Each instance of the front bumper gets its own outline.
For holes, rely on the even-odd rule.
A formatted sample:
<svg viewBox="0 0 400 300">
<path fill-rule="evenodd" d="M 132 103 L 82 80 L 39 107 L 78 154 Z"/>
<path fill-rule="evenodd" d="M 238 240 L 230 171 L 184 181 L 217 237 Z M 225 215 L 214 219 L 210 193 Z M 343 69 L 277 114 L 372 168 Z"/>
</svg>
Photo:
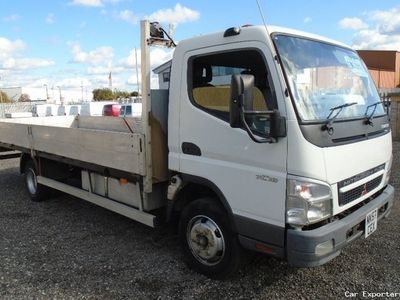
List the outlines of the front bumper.
<svg viewBox="0 0 400 300">
<path fill-rule="evenodd" d="M 364 234 L 364 223 L 367 214 L 375 209 L 386 208 L 383 212 L 378 215 L 378 221 L 384 217 L 388 216 L 393 205 L 394 193 L 394 188 L 388 185 L 379 196 L 370 202 L 342 219 L 315 229 L 307 231 L 300 231 L 292 229 L 287 230 L 286 242 L 287 260 L 292 266 L 299 267 L 307 267 L 318 266 L 328 262 L 340 254 L 341 249 Z M 316 253 L 316 246 L 328 241 L 332 241 L 333 246 L 332 249 L 322 255 Z M 354 228 L 363 229 L 354 233 Z M 353 234 L 348 234 L 353 231 Z M 373 234 L 379 234 L 378 232 Z"/>
</svg>

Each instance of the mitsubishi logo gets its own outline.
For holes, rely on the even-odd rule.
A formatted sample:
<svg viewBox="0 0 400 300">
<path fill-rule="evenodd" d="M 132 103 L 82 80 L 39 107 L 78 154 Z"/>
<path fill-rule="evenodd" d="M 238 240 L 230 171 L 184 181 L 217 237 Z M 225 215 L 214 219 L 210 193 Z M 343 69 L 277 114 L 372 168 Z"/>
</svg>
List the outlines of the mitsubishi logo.
<svg viewBox="0 0 400 300">
<path fill-rule="evenodd" d="M 367 184 L 364 184 L 363 189 L 361 193 L 361 196 L 363 196 L 368 193 L 368 191 Z"/>
</svg>

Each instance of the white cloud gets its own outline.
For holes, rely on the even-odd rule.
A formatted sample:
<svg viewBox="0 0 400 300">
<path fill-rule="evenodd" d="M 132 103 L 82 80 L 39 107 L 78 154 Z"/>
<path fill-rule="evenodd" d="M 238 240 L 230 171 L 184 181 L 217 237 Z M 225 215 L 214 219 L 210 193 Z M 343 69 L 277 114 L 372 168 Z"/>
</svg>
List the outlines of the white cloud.
<svg viewBox="0 0 400 300">
<path fill-rule="evenodd" d="M 151 69 L 152 69 L 164 63 L 172 58 L 173 50 L 167 49 L 157 48 L 153 48 L 150 53 L 150 57 Z M 136 60 L 135 49 L 132 49 L 127 57 L 120 60 L 118 66 L 120 66 L 127 70 L 135 70 L 136 66 Z M 137 49 L 137 56 L 138 60 L 137 64 L 139 69 L 141 66 L 141 50 Z"/>
<path fill-rule="evenodd" d="M 138 20 L 138 19 L 134 13 L 132 11 L 128 10 L 124 10 L 115 14 L 115 18 L 118 19 L 125 21 L 132 24 L 137 24 Z"/>
<path fill-rule="evenodd" d="M 114 51 L 112 47 L 105 46 L 97 48 L 89 52 L 83 51 L 79 43 L 70 43 L 71 51 L 73 55 L 72 62 L 77 63 L 95 65 L 104 64 L 109 64 L 112 60 L 114 55 Z"/>
<path fill-rule="evenodd" d="M 172 58 L 173 51 L 159 48 L 154 48 L 150 53 L 150 55 L 151 67 L 154 68 L 164 63 Z"/>
<path fill-rule="evenodd" d="M 130 86 L 133 86 L 136 91 L 141 83 L 141 64 L 140 57 L 141 59 L 141 54 L 140 50 L 137 51 L 138 63 L 138 70 L 139 78 L 137 78 L 135 69 L 136 67 L 135 51 L 134 49 L 130 51 L 129 56 L 124 59 L 120 61 L 121 66 L 132 73 L 127 79 L 126 84 Z M 172 58 L 173 50 L 158 48 L 153 48 L 150 53 L 151 70 L 164 63 Z M 158 88 L 158 75 L 151 73 L 151 88 Z"/>
<path fill-rule="evenodd" d="M 101 7 L 105 5 L 106 4 L 110 4 L 114 5 L 119 3 L 123 1 L 124 0 L 72 0 L 70 3 L 70 5 L 84 6 L 89 7 Z"/>
<path fill-rule="evenodd" d="M 140 88 L 138 88 L 142 81 L 139 72 L 139 78 L 136 77 L 136 74 L 129 76 L 128 80 L 126 82 L 127 85 L 134 86 L 133 89 L 137 90 Z M 152 74 L 150 80 L 151 80 L 150 85 L 152 89 L 158 89 L 159 87 L 159 82 L 158 75 L 154 74 Z M 138 79 L 140 80 L 137 80 Z"/>
<path fill-rule="evenodd" d="M 91 86 L 92 84 L 87 78 L 81 77 L 74 77 L 72 78 L 66 78 L 62 80 L 58 81 L 54 84 L 54 86 L 58 86 L 62 88 L 63 89 L 79 89 L 83 86 Z"/>
<path fill-rule="evenodd" d="M 174 8 L 162 9 L 159 10 L 144 18 L 151 20 L 152 21 L 157 21 L 163 23 L 171 23 L 176 25 L 180 23 L 184 23 L 198 20 L 200 18 L 200 14 L 198 11 L 185 7 L 178 3 Z"/>
<path fill-rule="evenodd" d="M 16 14 L 12 14 L 12 15 L 7 16 L 3 18 L 3 21 L 6 22 L 13 22 L 17 21 L 21 18 L 20 15 Z"/>
<path fill-rule="evenodd" d="M 353 18 L 345 18 L 341 20 L 340 20 L 338 24 L 340 28 L 346 29 L 350 29 L 357 30 L 368 28 L 368 24 L 367 24 L 361 20 L 362 19 L 355 17 L 351 17 Z"/>
<path fill-rule="evenodd" d="M 16 52 L 18 52 L 25 49 L 26 45 L 25 44 L 22 40 L 17 40 L 13 41 L 3 37 L 0 37 L 0 59 L 4 58 L 2 59 L 8 58 L 14 54 Z"/>
<path fill-rule="evenodd" d="M 116 67 L 112 67 L 111 65 L 109 66 L 92 66 L 87 68 L 87 74 L 90 75 L 108 75 L 110 72 L 111 70 L 112 74 L 116 74 L 124 72 L 126 69 L 120 66 Z"/>
<path fill-rule="evenodd" d="M 9 58 L 3 62 L 2 67 L 3 69 L 14 70 L 24 70 L 40 68 L 47 67 L 55 64 L 54 61 L 45 59 L 35 58 Z"/>
<path fill-rule="evenodd" d="M 380 33 L 385 34 L 400 34 L 400 5 L 399 7 L 393 8 L 386 11 L 376 11 L 372 12 L 370 18 L 375 21 L 379 24 L 378 27 Z"/>
<path fill-rule="evenodd" d="M 103 6 L 103 4 L 101 0 L 73 0 L 73 1 L 69 3 L 72 5 L 82 6 L 93 7 L 99 7 Z"/>
<path fill-rule="evenodd" d="M 49 13 L 45 19 L 45 22 L 48 24 L 54 24 L 56 19 L 55 20 L 55 15 L 53 13 Z"/>
<path fill-rule="evenodd" d="M 92 82 L 93 86 L 98 87 L 108 88 L 109 86 L 109 77 L 108 73 L 107 75 L 102 75 L 104 76 L 99 75 L 92 78 Z M 113 89 L 116 88 L 118 89 L 123 87 L 123 84 L 121 80 L 118 76 L 112 75 L 112 85 Z"/>
<path fill-rule="evenodd" d="M 34 88 L 44 88 L 44 87 L 46 84 L 49 88 L 49 84 L 50 80 L 47 78 L 40 78 L 38 79 L 33 79 L 31 83 L 27 84 L 27 87 Z"/>
<path fill-rule="evenodd" d="M 308 23 L 312 21 L 311 17 L 305 17 L 303 21 L 304 23 Z"/>
<path fill-rule="evenodd" d="M 381 50 L 395 50 L 400 51 L 400 35 L 394 35 L 384 34 L 380 33 L 378 29 L 377 28 L 369 30 L 362 30 L 356 34 L 353 39 L 353 48 L 358 49 Z"/>
<path fill-rule="evenodd" d="M 354 34 L 352 47 L 356 49 L 391 50 L 395 50 L 400 51 L 400 7 L 390 8 L 392 9 L 367 12 L 364 14 L 369 24 L 358 18 L 345 18 L 349 20 L 354 20 L 353 25 L 355 26 L 350 26 L 352 22 L 349 22 L 347 27 L 358 31 Z M 343 21 L 344 19 L 339 22 L 339 24 Z M 346 28 L 343 25 L 342 28 Z"/>
</svg>

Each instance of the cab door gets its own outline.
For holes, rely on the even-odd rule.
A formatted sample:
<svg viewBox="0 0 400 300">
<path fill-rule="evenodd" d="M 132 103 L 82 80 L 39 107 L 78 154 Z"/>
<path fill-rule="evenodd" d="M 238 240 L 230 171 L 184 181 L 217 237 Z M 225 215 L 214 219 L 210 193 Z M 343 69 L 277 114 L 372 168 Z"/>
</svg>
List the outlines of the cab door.
<svg viewBox="0 0 400 300">
<path fill-rule="evenodd" d="M 285 225 L 286 169 L 287 147 L 287 138 L 281 138 L 275 143 L 255 143 L 243 128 L 231 128 L 229 122 L 230 77 L 235 74 L 252 74 L 255 78 L 255 84 L 253 105 L 255 110 L 279 109 L 281 115 L 285 117 L 284 97 L 275 67 L 272 56 L 268 48 L 264 43 L 255 41 L 229 44 L 229 51 L 226 45 L 204 48 L 186 53 L 182 73 L 179 132 L 179 141 L 180 145 L 179 164 L 180 172 L 206 179 L 216 185 L 226 198 L 235 218 L 260 222 L 270 228 L 283 230 Z M 251 123 L 253 131 L 263 127 L 266 121 L 261 118 Z"/>
</svg>

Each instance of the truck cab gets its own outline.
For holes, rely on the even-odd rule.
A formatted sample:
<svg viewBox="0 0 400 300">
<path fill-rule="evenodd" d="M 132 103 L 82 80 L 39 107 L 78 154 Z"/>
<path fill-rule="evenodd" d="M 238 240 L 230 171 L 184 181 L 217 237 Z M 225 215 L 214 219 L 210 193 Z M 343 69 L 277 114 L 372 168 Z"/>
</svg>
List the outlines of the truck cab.
<svg viewBox="0 0 400 300">
<path fill-rule="evenodd" d="M 372 80 L 365 66 L 354 50 L 338 42 L 307 33 L 276 27 L 251 26 L 243 28 L 231 28 L 224 32 L 198 37 L 178 43 L 172 62 L 169 103 L 168 140 L 170 170 L 176 172 L 183 188 L 193 182 L 213 190 L 213 199 L 226 214 L 225 223 L 213 219 L 203 203 L 191 212 L 182 226 L 181 233 L 193 266 L 208 274 L 218 272 L 222 264 L 229 270 L 226 258 L 235 256 L 229 249 L 236 240 L 221 239 L 215 232 L 224 231 L 217 226 L 230 227 L 227 236 L 237 236 L 237 242 L 247 248 L 287 259 L 293 266 L 315 266 L 323 264 L 338 255 L 343 247 L 360 236 L 368 237 L 377 227 L 377 220 L 389 214 L 393 200 L 393 189 L 388 183 L 391 168 L 392 148 L 389 121 Z"/>
</svg>

